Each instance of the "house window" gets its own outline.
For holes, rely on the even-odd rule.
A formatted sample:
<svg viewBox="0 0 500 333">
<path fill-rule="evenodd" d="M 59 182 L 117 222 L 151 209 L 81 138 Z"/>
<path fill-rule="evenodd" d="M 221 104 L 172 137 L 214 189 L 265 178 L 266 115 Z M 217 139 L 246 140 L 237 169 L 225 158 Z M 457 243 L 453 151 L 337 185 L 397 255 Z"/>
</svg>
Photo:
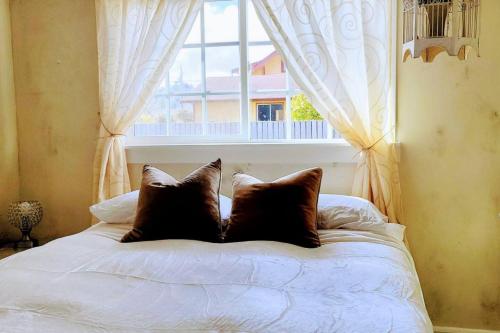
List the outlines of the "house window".
<svg viewBox="0 0 500 333">
<path fill-rule="evenodd" d="M 277 104 L 257 104 L 257 121 L 274 121 L 279 120 L 279 119 L 283 110 L 283 106 L 282 102 Z"/>
<path fill-rule="evenodd" d="M 281 55 L 275 49 L 260 22 L 250 0 L 206 0 L 182 49 L 158 90 L 131 130 L 128 140 L 134 143 L 134 137 L 157 137 L 160 143 L 188 142 L 227 141 L 239 142 L 306 139 L 310 140 L 340 138 L 330 126 L 314 109 L 288 74 Z"/>
</svg>

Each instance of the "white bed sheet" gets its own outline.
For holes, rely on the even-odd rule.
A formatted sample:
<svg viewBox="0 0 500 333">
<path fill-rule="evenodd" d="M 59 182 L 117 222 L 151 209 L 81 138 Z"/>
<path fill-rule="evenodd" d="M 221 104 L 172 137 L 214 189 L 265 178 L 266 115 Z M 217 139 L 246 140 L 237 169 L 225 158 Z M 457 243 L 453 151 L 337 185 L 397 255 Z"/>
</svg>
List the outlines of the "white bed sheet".
<svg viewBox="0 0 500 333">
<path fill-rule="evenodd" d="M 130 226 L 100 223 L 81 233 L 56 240 L 41 247 L 0 260 L 0 332 L 283 332 L 432 332 L 432 326 L 426 311 L 420 287 L 411 257 L 401 241 L 368 232 L 341 230 L 320 231 L 323 246 L 316 249 L 307 249 L 283 243 L 265 241 L 219 244 L 185 240 L 169 240 L 123 244 L 118 241 Z"/>
</svg>

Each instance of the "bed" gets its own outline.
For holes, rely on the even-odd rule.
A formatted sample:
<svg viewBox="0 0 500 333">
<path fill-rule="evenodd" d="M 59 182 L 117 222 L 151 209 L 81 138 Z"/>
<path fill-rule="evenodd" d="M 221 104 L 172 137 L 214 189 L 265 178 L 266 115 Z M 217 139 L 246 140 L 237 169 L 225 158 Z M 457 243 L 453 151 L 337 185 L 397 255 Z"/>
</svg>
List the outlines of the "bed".
<svg viewBox="0 0 500 333">
<path fill-rule="evenodd" d="M 23 252 L 0 261 L 0 332 L 298 332 L 432 332 L 432 326 L 426 311 L 421 290 L 412 259 L 402 242 L 392 237 L 369 232 L 337 229 L 320 231 L 322 247 L 308 249 L 284 243 L 261 241 L 221 244 L 187 240 L 166 240 L 123 244 L 118 241 L 131 225 L 100 223 L 78 234 L 58 239 L 38 248 Z"/>
</svg>

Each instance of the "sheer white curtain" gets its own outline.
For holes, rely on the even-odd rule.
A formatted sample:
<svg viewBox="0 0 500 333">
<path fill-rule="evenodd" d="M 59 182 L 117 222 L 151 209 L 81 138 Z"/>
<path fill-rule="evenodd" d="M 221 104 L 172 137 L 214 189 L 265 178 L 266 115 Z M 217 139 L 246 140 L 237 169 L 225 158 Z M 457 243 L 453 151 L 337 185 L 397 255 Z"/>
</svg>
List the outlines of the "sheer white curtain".
<svg viewBox="0 0 500 333">
<path fill-rule="evenodd" d="M 123 135 L 143 109 L 174 60 L 187 37 L 203 2 L 198 0 L 96 0 L 100 101 L 100 133 L 94 163 L 94 201 L 98 202 L 129 191 L 130 185 L 123 143 Z"/>
<path fill-rule="evenodd" d="M 389 105 L 389 94 L 391 82 L 391 14 L 391 0 L 293 0 L 252 0 L 259 18 L 274 44 L 283 57 L 291 76 L 310 99 L 315 107 L 349 143 L 359 150 L 359 159 L 352 191 L 354 195 L 369 199 L 394 222 L 398 221 L 401 204 L 398 165 L 394 148 L 387 140 Z"/>
</svg>

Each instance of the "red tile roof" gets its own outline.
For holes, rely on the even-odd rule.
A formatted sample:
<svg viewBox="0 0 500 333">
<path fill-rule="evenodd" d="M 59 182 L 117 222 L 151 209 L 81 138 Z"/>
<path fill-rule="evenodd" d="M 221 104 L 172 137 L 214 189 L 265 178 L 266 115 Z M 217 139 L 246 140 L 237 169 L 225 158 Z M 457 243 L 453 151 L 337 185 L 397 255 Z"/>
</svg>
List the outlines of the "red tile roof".
<svg viewBox="0 0 500 333">
<path fill-rule="evenodd" d="M 286 78 L 284 73 L 278 73 L 280 74 L 264 75 L 259 75 L 251 76 L 249 81 L 250 87 L 250 99 L 276 99 L 285 98 L 285 92 L 272 92 L 268 90 L 282 90 L 286 89 Z M 207 88 L 207 92 L 221 92 L 240 91 L 240 76 L 225 76 L 223 77 L 207 77 L 206 84 Z M 210 95 L 208 100 L 235 100 L 237 96 L 223 95 Z M 187 96 L 181 100 L 187 101 L 192 100 L 199 100 L 198 96 L 194 98 Z M 199 85 L 195 90 L 200 91 Z"/>
<path fill-rule="evenodd" d="M 280 74 L 260 75 L 251 76 L 249 82 L 251 91 L 261 92 L 267 90 L 278 90 L 286 89 L 286 80 L 285 73 L 278 73 Z M 240 76 L 225 76 L 223 77 L 207 77 L 206 84 L 207 92 L 236 91 L 240 90 Z M 195 90 L 201 90 L 198 85 Z"/>
<path fill-rule="evenodd" d="M 277 74 L 255 75 L 251 75 L 249 81 L 250 99 L 278 99 L 285 98 L 285 92 L 267 92 L 271 90 L 286 90 L 286 80 L 285 73 L 279 73 Z M 207 77 L 206 82 L 206 89 L 208 93 L 213 92 L 240 92 L 240 83 L 239 68 L 232 70 L 233 75 L 229 76 L 211 77 Z M 262 59 L 251 64 L 252 72 L 262 67 L 273 57 L 278 54 L 277 51 L 274 51 Z M 225 95 L 210 95 L 208 100 L 236 100 L 235 96 Z M 199 96 L 194 98 L 186 96 L 181 99 L 184 101 L 192 101 L 199 100 Z M 201 91 L 200 85 L 195 87 L 194 91 Z"/>
</svg>

